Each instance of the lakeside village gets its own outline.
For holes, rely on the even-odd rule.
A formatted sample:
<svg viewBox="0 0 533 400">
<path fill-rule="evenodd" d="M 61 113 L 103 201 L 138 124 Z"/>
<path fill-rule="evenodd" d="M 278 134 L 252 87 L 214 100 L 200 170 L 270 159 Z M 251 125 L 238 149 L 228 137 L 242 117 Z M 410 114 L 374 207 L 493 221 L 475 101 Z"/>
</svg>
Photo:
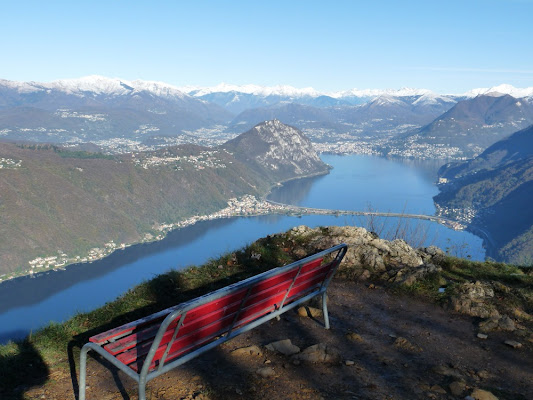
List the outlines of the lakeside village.
<svg viewBox="0 0 533 400">
<path fill-rule="evenodd" d="M 236 198 L 229 199 L 227 207 L 209 215 L 193 216 L 183 221 L 175 223 L 167 223 L 159 224 L 154 226 L 154 234 L 147 232 L 139 243 L 144 243 L 161 240 L 172 230 L 184 228 L 195 224 L 202 221 L 207 221 L 222 218 L 227 218 L 243 216 L 254 216 L 278 213 L 290 214 L 294 212 L 291 208 L 280 205 L 272 204 L 266 201 L 257 199 L 254 195 L 246 195 L 238 199 Z M 59 249 L 57 255 L 42 257 L 38 257 L 28 262 L 30 268 L 23 273 L 13 274 L 15 273 L 0 275 L 0 282 L 12 279 L 16 277 L 29 274 L 31 276 L 37 273 L 49 270 L 63 269 L 66 265 L 77 263 L 89 263 L 105 257 L 116 250 L 123 249 L 138 243 L 123 243 L 117 244 L 112 240 L 101 247 L 97 247 L 90 249 L 86 255 L 69 256 Z"/>
<path fill-rule="evenodd" d="M 225 218 L 274 214 L 282 214 L 299 216 L 303 214 L 328 214 L 335 213 L 335 210 L 304 209 L 296 206 L 278 204 L 258 199 L 252 195 L 246 195 L 239 198 L 228 199 L 227 207 L 209 215 L 196 215 L 176 223 L 165 223 L 154 225 L 152 233 L 146 233 L 141 241 L 127 244 L 123 243 L 118 244 L 111 240 L 102 247 L 95 247 L 89 250 L 86 255 L 69 256 L 59 249 L 57 255 L 38 257 L 28 262 L 29 266 L 28 270 L 17 273 L 6 274 L 0 275 L 0 282 L 28 274 L 32 276 L 37 273 L 46 271 L 62 269 L 69 264 L 82 263 L 89 263 L 103 258 L 120 249 L 124 249 L 135 244 L 152 242 L 162 240 L 170 231 L 187 227 L 199 222 Z M 457 230 L 463 230 L 465 226 L 456 221 L 444 224 L 448 227 Z M 461 215 L 464 222 L 471 220 L 471 218 L 465 218 L 466 214 L 471 217 L 472 210 L 467 210 L 465 215 Z M 437 208 L 437 214 L 447 214 L 443 208 Z"/>
<path fill-rule="evenodd" d="M 16 169 L 20 168 L 22 164 L 22 160 L 16 160 L 8 158 L 0 158 L 0 169 Z"/>
<path fill-rule="evenodd" d="M 372 135 L 363 133 L 369 131 L 369 125 L 344 124 L 348 128 L 343 132 L 333 129 L 310 126 L 300 128 L 310 140 L 318 153 L 337 154 L 342 155 L 355 154 L 385 156 L 404 158 L 460 160 L 465 159 L 463 152 L 457 147 L 436 143 L 427 143 L 425 138 L 415 135 L 409 137 L 406 142 L 400 143 L 395 139 L 397 135 L 420 127 L 421 126 L 404 124 L 390 129 L 374 129 Z M 23 131 L 53 137 L 55 141 L 62 142 L 64 148 L 74 148 L 85 143 L 90 143 L 98 146 L 104 154 L 111 155 L 115 154 L 138 153 L 155 151 L 166 147 L 184 144 L 193 144 L 214 148 L 237 136 L 238 133 L 224 125 L 217 125 L 192 131 L 185 130 L 178 134 L 172 136 L 158 135 L 160 128 L 152 124 L 142 124 L 135 130 L 131 132 L 131 137 L 112 137 L 103 139 L 88 137 L 87 132 L 68 131 L 61 129 L 48 129 L 44 127 L 0 130 L 0 136 L 17 133 Z M 106 121 L 106 114 L 83 114 L 63 109 L 56 114 L 62 118 L 75 118 L 90 121 Z M 300 121 L 304 126 L 306 121 Z M 150 112 L 158 113 L 155 109 Z M 149 164 L 141 165 L 146 168 Z M 373 123 L 381 121 L 375 119 Z"/>
</svg>

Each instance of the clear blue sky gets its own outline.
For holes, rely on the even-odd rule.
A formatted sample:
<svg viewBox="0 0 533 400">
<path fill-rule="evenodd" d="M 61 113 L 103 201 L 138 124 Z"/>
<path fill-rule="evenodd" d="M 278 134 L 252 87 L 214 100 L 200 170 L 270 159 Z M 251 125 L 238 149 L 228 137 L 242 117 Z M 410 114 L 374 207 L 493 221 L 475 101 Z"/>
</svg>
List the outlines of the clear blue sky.
<svg viewBox="0 0 533 400">
<path fill-rule="evenodd" d="M 221 82 L 240 84 L 254 83 L 262 85 L 286 84 L 326 91 L 353 88 L 392 88 L 409 87 L 428 88 L 442 93 L 461 92 L 477 87 L 487 87 L 505 83 L 520 87 L 533 86 L 533 0 L 517 0 L 329 1 L 296 0 L 196 1 L 49 1 L 2 0 L 0 4 L 0 78 L 24 81 L 48 81 L 96 74 L 130 80 L 139 79 L 162 81 L 177 85 L 215 85 Z"/>
</svg>

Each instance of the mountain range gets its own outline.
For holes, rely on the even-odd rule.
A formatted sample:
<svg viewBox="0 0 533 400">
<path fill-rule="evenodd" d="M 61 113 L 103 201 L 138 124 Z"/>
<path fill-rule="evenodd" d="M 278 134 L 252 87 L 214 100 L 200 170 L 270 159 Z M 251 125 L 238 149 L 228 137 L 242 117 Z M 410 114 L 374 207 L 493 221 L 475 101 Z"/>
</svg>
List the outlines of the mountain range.
<svg viewBox="0 0 533 400">
<path fill-rule="evenodd" d="M 48 83 L 0 81 L 0 138 L 15 141 L 32 141 L 57 143 L 68 142 L 93 142 L 113 138 L 142 139 L 152 136 L 175 136 L 189 130 L 194 130 L 227 122 L 233 115 L 217 105 L 194 98 L 169 85 L 157 82 L 137 81 L 128 82 L 123 80 L 98 77 L 87 77 L 74 80 L 65 80 Z"/>
<path fill-rule="evenodd" d="M 462 157 L 470 157 L 480 153 L 494 143 L 515 132 L 533 124 L 533 101 L 529 99 L 518 99 L 507 94 L 493 92 L 486 94 L 481 94 L 473 98 L 467 99 L 459 102 L 432 122 L 406 137 L 398 138 L 407 142 L 437 144 L 460 149 Z"/>
<path fill-rule="evenodd" d="M 332 143 L 383 138 L 394 150 L 389 154 L 403 153 L 417 156 L 420 149 L 437 146 L 447 146 L 456 149 L 451 153 L 444 153 L 442 157 L 466 157 L 476 155 L 501 138 L 532 123 L 533 88 L 518 89 L 508 85 L 476 89 L 460 94 L 440 95 L 426 89 L 360 90 L 355 89 L 326 93 L 309 88 L 299 89 L 289 86 L 264 87 L 256 85 L 239 86 L 224 84 L 213 87 L 180 87 L 158 82 L 89 76 L 81 79 L 59 80 L 51 83 L 0 81 L 0 140 L 22 142 L 26 141 L 87 146 L 91 142 L 110 152 L 154 149 L 174 144 L 191 143 L 211 145 L 220 144 L 263 121 L 276 119 L 306 131 L 313 142 Z M 377 150 L 387 153 L 387 146 L 382 143 Z"/>
</svg>

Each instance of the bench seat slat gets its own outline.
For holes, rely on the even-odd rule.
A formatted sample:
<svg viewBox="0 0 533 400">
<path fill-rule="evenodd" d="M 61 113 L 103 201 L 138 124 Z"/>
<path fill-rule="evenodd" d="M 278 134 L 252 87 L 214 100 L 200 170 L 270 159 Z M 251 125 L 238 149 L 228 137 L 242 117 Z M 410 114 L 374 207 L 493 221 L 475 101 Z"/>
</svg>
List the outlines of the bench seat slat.
<svg viewBox="0 0 533 400">
<path fill-rule="evenodd" d="M 184 334 L 190 331 L 192 323 L 199 318 L 201 323 L 210 322 L 205 320 L 206 316 L 199 311 L 205 312 L 212 308 L 220 310 L 220 306 L 224 306 L 224 314 L 237 312 L 246 291 L 239 291 L 237 294 L 213 301 L 213 305 L 208 305 L 189 311 L 185 321 L 181 329 Z M 115 355 L 134 347 L 143 342 L 154 338 L 157 333 L 159 325 L 154 325 L 135 332 L 126 337 L 110 343 L 103 347 L 110 353 Z M 246 302 L 245 306 L 252 303 L 268 297 L 275 293 L 287 290 L 291 281 L 287 280 L 272 287 L 262 285 L 258 285 L 250 292 L 255 292 L 255 295 L 250 295 Z M 167 330 L 173 330 L 177 323 L 176 319 Z M 294 274 L 288 276 L 292 281 Z M 165 335 L 162 343 L 165 344 Z M 229 301 L 234 302 L 228 305 Z M 257 291 L 262 288 L 261 292 Z"/>
<path fill-rule="evenodd" d="M 290 281 L 286 282 L 257 294 L 253 297 L 249 298 L 239 315 L 236 325 L 241 325 L 244 321 L 256 318 L 274 310 L 273 304 L 278 303 L 284 298 L 286 290 L 289 288 Z M 203 318 L 191 321 L 186 317 L 180 330 L 178 338 L 195 333 L 194 328 L 199 333 L 206 324 L 212 324 L 217 322 L 217 318 L 222 318 L 227 322 L 226 329 L 228 329 L 234 318 L 235 314 L 240 309 L 240 303 L 233 303 L 235 304 L 222 311 L 226 312 L 213 313 Z M 135 345 L 123 349 L 127 353 L 116 357 L 126 365 L 136 358 L 147 354 L 152 342 L 152 341 L 143 344 Z M 161 341 L 159 348 L 166 347 L 173 335 L 173 329 L 167 329 Z M 175 349 L 179 346 L 179 340 L 176 340 L 172 348 Z M 159 352 L 156 352 L 155 360 L 158 358 Z M 220 325 L 221 330 L 223 325 Z M 112 342 L 111 346 L 115 345 Z M 119 353 L 116 350 L 115 354 Z"/>
<path fill-rule="evenodd" d="M 121 326 L 91 337 L 89 341 L 102 345 L 112 340 L 118 340 L 129 335 L 133 334 L 147 325 L 155 325 L 159 326 L 163 319 L 172 312 L 183 306 L 182 304 L 165 309 L 150 316 L 144 317 Z M 212 302 L 201 305 L 194 310 L 195 313 L 201 314 L 205 312 L 207 308 L 211 307 L 216 308 L 216 306 L 222 307 L 234 301 L 234 298 L 244 295 L 248 289 L 244 288 L 236 292 L 219 298 Z M 130 340 L 135 340 L 133 335 Z"/>
<path fill-rule="evenodd" d="M 226 315 L 236 312 L 245 294 L 245 291 L 239 291 L 238 293 L 219 299 L 213 300 L 214 305 L 207 304 L 207 307 L 202 306 L 200 311 L 206 312 L 204 314 L 200 313 L 198 309 L 191 310 L 187 315 L 185 321 L 180 329 L 181 334 L 185 334 L 193 330 L 196 325 L 207 324 Z M 157 325 L 155 331 L 150 327 L 144 330 L 131 335 L 130 336 L 104 346 L 107 351 L 114 355 L 125 351 L 131 348 L 138 346 L 143 342 L 148 341 L 151 343 L 154 339 L 160 326 Z M 163 337 L 162 344 L 168 343 L 179 320 L 179 315 L 168 327 Z M 215 311 L 208 312 L 211 308 Z"/>
<path fill-rule="evenodd" d="M 163 310 L 159 312 L 125 324 L 102 333 L 92 336 L 88 341 L 98 344 L 102 344 L 114 339 L 117 339 L 133 332 L 140 327 L 148 324 L 161 322 L 165 317 L 177 308 L 176 306 Z"/>
<path fill-rule="evenodd" d="M 279 284 L 273 288 L 267 288 L 253 296 L 249 297 L 241 311 L 235 325 L 237 327 L 266 314 L 273 311 L 279 307 L 279 303 L 283 300 L 293 278 Z M 197 338 L 203 337 L 204 333 L 202 329 L 210 322 L 218 328 L 213 330 L 218 334 L 225 333 L 233 321 L 235 313 L 239 310 L 240 304 L 236 304 L 229 310 L 231 313 L 223 317 L 227 324 L 218 324 L 216 320 L 189 321 L 187 316 L 182 326 L 178 337 L 171 348 L 171 354 L 175 354 L 185 345 L 190 346 L 189 341 L 180 341 L 181 335 L 186 336 L 195 334 Z M 151 345 L 151 341 L 136 347 L 129 350 L 117 357 L 122 363 L 129 364 L 136 359 L 146 355 Z M 173 335 L 173 331 L 167 329 L 154 358 L 154 363 L 163 354 L 167 344 Z M 212 328 L 204 332 L 213 332 Z M 191 332 L 196 326 L 198 330 Z"/>
<path fill-rule="evenodd" d="M 319 258 L 300 266 L 296 266 L 280 274 L 253 283 L 251 287 L 247 286 L 240 289 L 235 285 L 237 291 L 200 305 L 188 311 L 178 334 L 170 348 L 165 362 L 168 362 L 200 347 L 222 335 L 226 334 L 232 325 L 235 329 L 278 309 L 283 299 L 286 298 L 286 305 L 318 288 L 327 277 L 335 263 L 323 264 L 323 258 Z M 162 320 L 170 313 L 184 306 L 182 304 L 92 337 L 90 341 L 101 344 L 113 340 L 103 346 L 107 351 L 135 371 L 139 372 L 158 331 Z M 177 316 L 168 327 L 164 334 L 150 366 L 150 371 L 157 367 L 172 338 L 180 316 Z M 242 303 L 247 294 L 246 302 Z M 299 276 L 294 279 L 299 270 Z"/>
<path fill-rule="evenodd" d="M 200 341 L 204 343 L 223 333 L 228 328 L 232 321 L 232 316 L 230 316 L 217 320 L 209 325 L 203 326 L 199 329 L 186 335 L 177 337 L 171 348 L 171 352 L 175 349 L 181 349 L 189 347 L 194 347 L 197 342 Z M 117 356 L 116 358 L 134 370 L 142 368 L 142 364 L 150 348 L 151 343 L 147 343 L 137 348 L 134 348 Z M 158 364 L 167 347 L 166 345 L 169 341 L 164 345 L 160 345 L 156 351 L 152 365 Z"/>
</svg>

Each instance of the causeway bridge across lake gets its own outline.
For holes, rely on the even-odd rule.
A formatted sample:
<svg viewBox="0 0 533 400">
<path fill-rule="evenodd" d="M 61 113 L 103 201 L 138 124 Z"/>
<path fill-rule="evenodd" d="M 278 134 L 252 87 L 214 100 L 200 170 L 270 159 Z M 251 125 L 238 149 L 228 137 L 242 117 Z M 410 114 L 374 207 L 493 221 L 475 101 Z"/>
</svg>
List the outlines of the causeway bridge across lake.
<svg viewBox="0 0 533 400">
<path fill-rule="evenodd" d="M 296 214 L 327 215 L 353 215 L 366 216 L 389 217 L 407 218 L 414 219 L 426 220 L 439 223 L 449 228 L 456 230 L 463 230 L 467 227 L 458 221 L 448 218 L 440 216 L 420 214 L 397 213 L 391 212 L 364 211 L 350 210 L 341 210 L 306 207 L 291 205 L 265 199 L 269 203 L 275 205 L 282 206 Z M 495 247 L 495 243 L 489 232 L 480 227 L 470 224 L 468 227 L 470 231 L 481 237 L 485 240 L 488 245 L 494 248 Z"/>
<path fill-rule="evenodd" d="M 439 216 L 420 214 L 399 213 L 391 212 L 364 211 L 350 210 L 345 210 L 325 209 L 309 207 L 298 206 L 286 204 L 270 200 L 265 200 L 269 203 L 278 206 L 282 206 L 290 211 L 298 214 L 327 215 L 353 215 L 366 216 L 389 217 L 407 218 L 414 219 L 426 220 L 439 223 L 455 230 L 461 230 L 466 227 L 462 224 L 449 218 Z"/>
</svg>

